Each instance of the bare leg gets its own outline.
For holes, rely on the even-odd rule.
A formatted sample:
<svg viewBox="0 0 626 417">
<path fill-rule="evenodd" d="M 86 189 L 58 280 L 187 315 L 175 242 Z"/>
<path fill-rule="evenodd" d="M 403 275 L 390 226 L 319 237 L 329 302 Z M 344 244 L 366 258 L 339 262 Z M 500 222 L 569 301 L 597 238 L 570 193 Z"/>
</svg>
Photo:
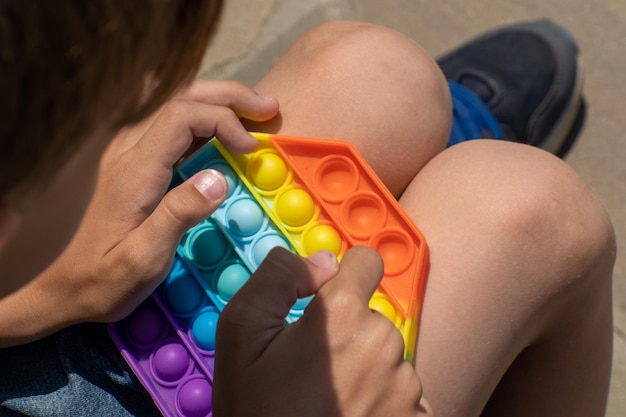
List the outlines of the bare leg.
<svg viewBox="0 0 626 417">
<path fill-rule="evenodd" d="M 256 89 L 279 98 L 282 119 L 267 125 L 249 125 L 253 129 L 305 136 L 348 139 L 353 141 L 424 233 L 431 249 L 431 265 L 417 353 L 417 367 L 427 398 L 438 416 L 537 415 L 600 416 L 604 412 L 611 358 L 611 276 L 614 253 L 613 231 L 604 211 L 576 174 L 559 159 L 529 146 L 480 140 L 444 150 L 450 124 L 450 105 L 446 85 L 434 62 L 413 42 L 390 30 L 359 24 L 340 22 L 322 26 L 299 40 Z"/>
<path fill-rule="evenodd" d="M 615 252 L 612 228 L 602 208 L 582 182 L 568 166 L 553 156 L 531 147 L 504 142 L 479 141 L 450 148 L 431 161 L 420 173 L 400 201 L 424 233 L 431 248 L 431 267 L 418 349 L 416 355 L 418 372 L 424 383 L 425 394 L 440 416 L 479 416 L 486 403 L 485 416 L 603 416 L 610 372 L 612 343 L 611 275 Z"/>
<path fill-rule="evenodd" d="M 276 96 L 281 106 L 280 117 L 269 125 L 249 125 L 251 129 L 262 129 L 269 132 L 321 138 L 344 139 L 352 141 L 372 166 L 394 195 L 398 196 L 425 163 L 445 147 L 451 126 L 451 105 L 447 86 L 442 75 L 431 58 L 411 40 L 393 31 L 365 24 L 342 22 L 333 22 L 313 30 L 300 39 L 283 57 L 276 66 L 255 88 L 260 92 Z"/>
</svg>

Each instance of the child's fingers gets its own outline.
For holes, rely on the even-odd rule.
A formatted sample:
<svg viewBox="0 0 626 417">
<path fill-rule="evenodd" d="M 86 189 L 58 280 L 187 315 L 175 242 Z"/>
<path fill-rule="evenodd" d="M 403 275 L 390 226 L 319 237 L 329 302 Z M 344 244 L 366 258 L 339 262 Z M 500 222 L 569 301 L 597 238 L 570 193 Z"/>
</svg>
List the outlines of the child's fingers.
<svg viewBox="0 0 626 417">
<path fill-rule="evenodd" d="M 252 89 L 239 82 L 230 80 L 196 80 L 178 97 L 190 100 L 210 104 L 228 107 L 234 111 L 239 117 L 255 121 L 265 121 L 270 119 L 276 115 L 278 111 L 278 101 L 274 98 L 260 95 Z"/>
<path fill-rule="evenodd" d="M 226 307 L 220 317 L 216 349 L 224 354 L 233 354 L 237 361 L 244 366 L 256 360 L 278 333 L 284 329 L 284 319 L 298 298 L 306 297 L 313 294 L 337 272 L 337 261 L 332 253 L 325 251 L 319 252 L 306 260 L 283 249 L 273 249 L 268 255 L 265 260 L 249 280 L 235 295 Z"/>
<path fill-rule="evenodd" d="M 209 105 L 226 107 L 231 109 L 238 117 L 256 121 L 265 121 L 275 116 L 278 111 L 278 103 L 276 99 L 259 95 L 252 89 L 237 81 L 199 80 L 193 82 L 187 89 L 172 99 L 193 101 Z M 150 127 L 160 116 L 162 110 L 168 106 L 166 104 L 137 124 L 125 128 L 118 133 L 110 148 L 115 148 L 108 151 L 118 155 L 127 150 L 138 142 Z"/>
<path fill-rule="evenodd" d="M 257 144 L 257 140 L 247 132 L 235 114 L 228 108 L 187 101 L 179 100 L 168 103 L 161 111 L 159 116 L 148 129 L 141 140 L 134 146 L 126 151 L 114 170 L 108 173 L 122 194 L 128 197 L 116 203 L 115 209 L 121 213 L 136 212 L 139 207 L 143 215 L 149 214 L 159 202 L 170 181 L 173 167 L 192 144 L 195 137 L 207 137 L 218 136 L 226 146 L 236 151 L 251 151 Z"/>
<path fill-rule="evenodd" d="M 216 136 L 233 151 L 240 152 L 249 152 L 257 145 L 257 141 L 247 132 L 234 112 L 226 107 L 206 104 L 187 100 L 174 100 L 167 103 L 160 112 L 158 117 L 147 130 L 132 152 L 136 152 L 140 163 L 155 163 L 166 169 L 170 169 L 186 151 L 193 141 L 193 137 L 202 137 L 209 138 Z"/>
<path fill-rule="evenodd" d="M 228 107 L 200 102 L 187 99 L 174 99 L 165 104 L 154 117 L 140 140 L 125 152 L 125 170 L 134 173 L 131 183 L 126 184 L 130 191 L 137 191 L 132 195 L 144 195 L 153 201 L 140 202 L 140 205 L 150 208 L 150 204 L 155 204 L 160 195 L 146 191 L 151 188 L 161 194 L 166 186 L 173 167 L 194 143 L 195 138 L 211 138 L 215 136 L 228 148 L 234 152 L 244 153 L 252 151 L 258 144 L 257 140 L 247 132 L 236 113 Z M 264 101 L 246 87 L 247 94 L 255 95 L 257 101 Z M 165 184 L 155 184 L 155 180 L 162 182 L 165 177 Z"/>
<path fill-rule="evenodd" d="M 337 299 L 337 303 L 342 303 L 341 297 L 349 297 L 355 301 L 348 304 L 352 305 L 358 305 L 367 307 L 369 300 L 378 286 L 383 276 L 384 271 L 384 267 L 382 259 L 376 251 L 368 247 L 353 247 L 345 253 L 342 259 L 337 277 L 322 288 L 317 297 L 325 299 Z"/>
<path fill-rule="evenodd" d="M 126 246 L 121 249 L 135 253 L 137 258 L 142 258 L 137 262 L 146 270 L 140 272 L 150 283 L 165 272 L 162 268 L 167 268 L 184 233 L 189 229 L 214 212 L 225 199 L 228 188 L 227 182 L 221 174 L 214 170 L 205 170 L 199 172 L 182 184 L 168 192 L 145 220 L 127 236 L 121 245 Z"/>
<path fill-rule="evenodd" d="M 382 259 L 376 251 L 368 247 L 353 247 L 344 254 L 337 275 L 322 287 L 317 293 L 300 320 L 302 326 L 316 327 L 315 322 L 324 316 L 330 337 L 334 339 L 336 343 L 350 343 L 356 347 L 359 343 L 366 350 L 377 350 L 378 358 L 381 364 L 402 362 L 404 343 L 401 334 L 389 320 L 380 314 L 373 312 L 369 307 L 369 300 L 377 288 L 383 276 L 383 264 Z"/>
</svg>

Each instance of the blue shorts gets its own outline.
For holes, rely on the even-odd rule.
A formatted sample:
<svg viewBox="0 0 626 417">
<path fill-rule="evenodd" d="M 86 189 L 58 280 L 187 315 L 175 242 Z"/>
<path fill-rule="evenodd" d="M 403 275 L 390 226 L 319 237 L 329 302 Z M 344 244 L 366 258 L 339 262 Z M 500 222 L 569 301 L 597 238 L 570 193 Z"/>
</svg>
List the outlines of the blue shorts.
<svg viewBox="0 0 626 417">
<path fill-rule="evenodd" d="M 0 349 L 0 416 L 111 416 L 160 416 L 151 398 L 136 378 L 109 337 L 104 324 L 85 323 L 71 327 L 34 343 L 8 348 Z"/>
</svg>

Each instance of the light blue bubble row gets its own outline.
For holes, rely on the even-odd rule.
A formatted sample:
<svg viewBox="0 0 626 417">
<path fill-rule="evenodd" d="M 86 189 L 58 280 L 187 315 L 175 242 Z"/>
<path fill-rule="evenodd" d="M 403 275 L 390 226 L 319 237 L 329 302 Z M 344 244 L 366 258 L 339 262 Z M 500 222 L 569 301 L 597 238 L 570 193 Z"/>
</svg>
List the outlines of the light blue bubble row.
<svg viewBox="0 0 626 417">
<path fill-rule="evenodd" d="M 274 247 L 280 247 L 295 252 L 292 246 L 255 198 L 227 161 L 212 144 L 208 143 L 180 165 L 176 170 L 183 179 L 188 179 L 201 169 L 216 169 L 224 175 L 229 185 L 228 197 L 212 216 L 188 231 L 182 241 L 177 254 L 182 258 L 204 291 L 218 308 L 221 311 L 236 292 L 247 280 Z M 286 322 L 292 322 L 301 317 L 312 296 L 297 301 L 286 318 Z M 190 295 L 189 300 L 196 300 L 197 296 Z"/>
</svg>

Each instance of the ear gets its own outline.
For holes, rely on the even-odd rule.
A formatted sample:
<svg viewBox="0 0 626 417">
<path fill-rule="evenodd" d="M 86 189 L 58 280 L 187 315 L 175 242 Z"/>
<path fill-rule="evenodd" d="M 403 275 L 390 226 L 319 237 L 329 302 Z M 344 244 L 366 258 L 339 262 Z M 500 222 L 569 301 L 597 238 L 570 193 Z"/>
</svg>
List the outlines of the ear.
<svg viewBox="0 0 626 417">
<path fill-rule="evenodd" d="M 22 214 L 15 208 L 4 203 L 5 202 L 0 201 L 0 253 L 4 252 L 4 251 L 19 229 L 22 221 Z"/>
</svg>

